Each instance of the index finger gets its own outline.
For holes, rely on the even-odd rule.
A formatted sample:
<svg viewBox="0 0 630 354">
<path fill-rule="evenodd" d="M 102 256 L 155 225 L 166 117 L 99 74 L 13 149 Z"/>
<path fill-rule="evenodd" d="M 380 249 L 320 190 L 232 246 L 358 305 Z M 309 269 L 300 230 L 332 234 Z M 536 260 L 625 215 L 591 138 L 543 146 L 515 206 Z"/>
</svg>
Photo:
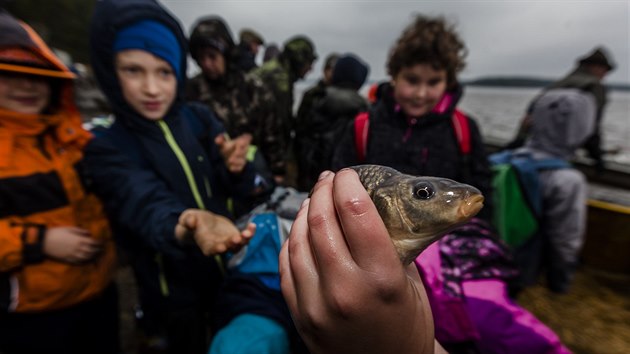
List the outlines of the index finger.
<svg viewBox="0 0 630 354">
<path fill-rule="evenodd" d="M 352 265 L 350 253 L 346 244 L 340 223 L 338 219 L 333 198 L 333 188 L 334 174 L 331 172 L 324 172 L 312 190 L 308 212 L 309 240 L 315 257 L 320 274 L 324 277 L 328 275 L 337 276 L 348 271 L 348 267 Z"/>
<path fill-rule="evenodd" d="M 356 172 L 350 169 L 344 169 L 336 174 L 333 185 L 333 194 L 336 209 L 350 253 L 355 263 L 363 269 L 382 270 L 383 266 L 389 264 L 400 266 L 400 262 L 388 232 L 373 202 L 360 181 Z"/>
</svg>

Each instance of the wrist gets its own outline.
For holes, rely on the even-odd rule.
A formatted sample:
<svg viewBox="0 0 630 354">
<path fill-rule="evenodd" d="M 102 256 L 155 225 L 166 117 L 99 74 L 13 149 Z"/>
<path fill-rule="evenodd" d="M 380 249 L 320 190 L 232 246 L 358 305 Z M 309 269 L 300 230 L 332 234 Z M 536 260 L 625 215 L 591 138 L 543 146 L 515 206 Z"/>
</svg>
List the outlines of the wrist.
<svg viewBox="0 0 630 354">
<path fill-rule="evenodd" d="M 44 252 L 43 248 L 46 231 L 45 225 L 37 224 L 26 224 L 22 233 L 21 236 L 23 247 L 22 255 L 24 264 L 30 264 L 39 263 L 44 260 Z"/>
</svg>

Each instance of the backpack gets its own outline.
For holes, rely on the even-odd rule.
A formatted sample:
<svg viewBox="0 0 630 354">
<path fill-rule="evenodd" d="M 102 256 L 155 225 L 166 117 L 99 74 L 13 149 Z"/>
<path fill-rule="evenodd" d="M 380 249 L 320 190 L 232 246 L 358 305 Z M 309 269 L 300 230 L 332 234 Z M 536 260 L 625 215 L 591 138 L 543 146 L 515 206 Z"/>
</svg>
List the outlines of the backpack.
<svg viewBox="0 0 630 354">
<path fill-rule="evenodd" d="M 471 150 L 471 144 L 469 123 L 467 118 L 460 110 L 455 110 L 451 118 L 453 127 L 459 147 L 464 166 L 467 166 L 468 161 Z M 365 161 L 367 150 L 367 144 L 369 128 L 369 112 L 363 112 L 356 115 L 354 121 L 355 143 L 355 150 L 357 154 L 357 159 L 359 163 L 363 163 Z"/>
<path fill-rule="evenodd" d="M 494 207 L 493 223 L 503 241 L 514 249 L 522 245 L 538 232 L 540 220 L 542 216 L 542 196 L 539 178 L 539 172 L 545 170 L 567 168 L 571 166 L 566 160 L 556 158 L 536 159 L 527 151 L 521 150 L 507 150 L 489 155 L 492 171 L 493 203 Z"/>
</svg>

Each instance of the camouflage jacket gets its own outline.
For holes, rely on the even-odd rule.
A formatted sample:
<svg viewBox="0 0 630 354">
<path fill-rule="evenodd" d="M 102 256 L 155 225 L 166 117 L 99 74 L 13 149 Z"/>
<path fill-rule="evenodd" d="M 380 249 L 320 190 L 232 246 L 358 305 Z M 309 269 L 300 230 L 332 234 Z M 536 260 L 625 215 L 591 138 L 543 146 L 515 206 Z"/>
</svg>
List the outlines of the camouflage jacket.
<svg viewBox="0 0 630 354">
<path fill-rule="evenodd" d="M 253 134 L 253 142 L 261 151 L 274 175 L 281 175 L 285 174 L 284 147 L 282 137 L 277 133 L 280 129 L 280 125 L 274 114 L 273 104 L 274 100 L 272 93 L 258 78 L 250 74 L 245 74 L 239 71 L 230 71 L 223 80 L 209 82 L 201 73 L 187 82 L 187 99 L 204 103 L 213 110 L 218 117 L 222 120 L 229 135 L 234 137 L 247 133 Z"/>
<path fill-rule="evenodd" d="M 275 100 L 275 106 L 274 113 L 281 126 L 281 130 L 277 132 L 282 132 L 282 140 L 288 142 L 290 141 L 291 132 L 294 128 L 293 107 L 293 87 L 296 80 L 291 72 L 289 68 L 289 64 L 282 60 L 282 56 L 267 62 L 260 67 L 251 72 L 263 81 L 262 82 L 271 89 Z"/>
</svg>

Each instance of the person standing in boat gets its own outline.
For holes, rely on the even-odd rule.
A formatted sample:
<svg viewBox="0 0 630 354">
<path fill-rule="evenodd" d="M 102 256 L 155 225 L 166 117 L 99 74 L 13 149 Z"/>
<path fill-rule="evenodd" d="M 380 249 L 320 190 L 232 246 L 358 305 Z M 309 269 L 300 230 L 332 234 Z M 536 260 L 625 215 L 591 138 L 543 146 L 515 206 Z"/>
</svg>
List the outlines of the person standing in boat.
<svg viewBox="0 0 630 354">
<path fill-rule="evenodd" d="M 587 196 L 588 186 L 585 176 L 574 167 L 542 170 L 539 175 L 542 197 L 542 207 L 540 225 L 540 242 L 535 242 L 525 250 L 533 255 L 523 257 L 517 256 L 522 272 L 519 286 L 534 285 L 542 268 L 545 272 L 547 285 L 550 290 L 557 293 L 567 293 L 578 264 L 578 258 L 584 241 L 587 217 Z M 535 101 L 531 110 L 529 136 L 525 142 L 524 147 L 517 149 L 515 153 L 530 153 L 535 160 L 542 160 L 551 158 L 569 161 L 580 146 L 592 135 L 596 125 L 597 103 L 593 96 L 578 89 L 562 89 L 549 89 Z M 517 254 L 522 251 L 516 250 Z"/>
<path fill-rule="evenodd" d="M 594 49 L 589 53 L 577 59 L 577 67 L 564 77 L 548 86 L 544 91 L 557 88 L 576 88 L 593 95 L 596 103 L 596 115 L 597 123 L 591 136 L 583 143 L 582 147 L 586 149 L 590 157 L 594 160 L 595 166 L 598 170 L 603 170 L 605 166 L 603 155 L 601 125 L 603 118 L 604 109 L 607 102 L 607 90 L 602 81 L 606 75 L 615 69 L 615 65 L 610 56 L 605 48 L 600 46 Z M 531 112 L 535 103 L 536 99 L 542 95 L 541 92 L 530 104 L 521 122 L 515 138 L 504 147 L 507 149 L 513 149 L 523 145 L 530 133 L 532 119 Z"/>
</svg>

